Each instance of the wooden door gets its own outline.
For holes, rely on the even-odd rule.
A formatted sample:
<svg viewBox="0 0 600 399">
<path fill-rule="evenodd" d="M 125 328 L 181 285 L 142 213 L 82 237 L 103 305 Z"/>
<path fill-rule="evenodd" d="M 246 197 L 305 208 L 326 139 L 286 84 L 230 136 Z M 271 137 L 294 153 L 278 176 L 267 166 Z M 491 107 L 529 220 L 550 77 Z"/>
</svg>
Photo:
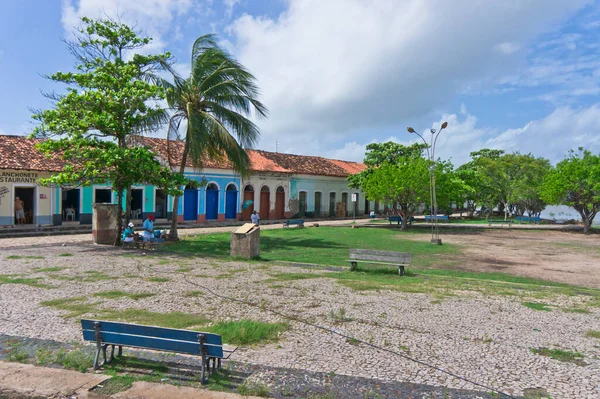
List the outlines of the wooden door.
<svg viewBox="0 0 600 399">
<path fill-rule="evenodd" d="M 260 196 L 260 210 L 259 212 L 261 220 L 268 220 L 269 218 L 270 204 L 270 192 L 268 191 L 261 191 Z"/>
</svg>

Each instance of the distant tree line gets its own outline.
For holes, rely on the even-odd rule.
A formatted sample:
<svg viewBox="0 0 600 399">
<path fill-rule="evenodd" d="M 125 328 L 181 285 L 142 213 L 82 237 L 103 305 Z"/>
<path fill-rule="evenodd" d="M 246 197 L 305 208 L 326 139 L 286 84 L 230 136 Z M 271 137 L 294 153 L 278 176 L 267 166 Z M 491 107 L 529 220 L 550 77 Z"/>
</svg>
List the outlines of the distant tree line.
<svg viewBox="0 0 600 399">
<path fill-rule="evenodd" d="M 565 205 L 573 207 L 580 215 L 584 224 L 584 232 L 588 233 L 600 206 L 600 157 L 582 148 L 569 152 L 565 159 L 554 166 L 546 159 L 529 154 L 511 153 L 494 149 L 483 149 L 470 154 L 471 160 L 455 169 L 450 161 L 438 159 L 434 163 L 424 157 L 425 144 L 415 144 L 408 146 L 392 142 L 368 144 L 365 162 L 367 170 L 349 177 L 350 186 L 362 189 L 368 199 L 389 204 L 391 211 L 403 217 L 402 229 L 407 227 L 407 222 L 419 209 L 424 208 L 426 213 L 430 211 L 430 171 L 434 174 L 436 183 L 437 213 L 448 213 L 454 203 L 458 211 L 473 217 L 477 211 L 489 218 L 495 208 L 503 213 L 506 220 L 509 215 L 538 217 L 547 205 Z"/>
</svg>

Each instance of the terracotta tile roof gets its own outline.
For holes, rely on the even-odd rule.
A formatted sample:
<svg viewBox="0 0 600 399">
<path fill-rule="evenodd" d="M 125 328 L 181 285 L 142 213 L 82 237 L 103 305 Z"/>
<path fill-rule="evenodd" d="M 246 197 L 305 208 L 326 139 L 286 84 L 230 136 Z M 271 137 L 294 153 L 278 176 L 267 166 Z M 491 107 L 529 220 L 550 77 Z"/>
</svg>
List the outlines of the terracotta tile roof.
<svg viewBox="0 0 600 399">
<path fill-rule="evenodd" d="M 255 150 L 266 158 L 271 160 L 278 165 L 296 174 L 318 175 L 331 176 L 337 176 L 344 177 L 348 175 L 347 171 L 334 163 L 325 158 L 316 156 L 307 156 L 263 151 Z"/>
<path fill-rule="evenodd" d="M 327 159 L 331 162 L 337 165 L 342 168 L 349 174 L 356 174 L 361 172 L 367 168 L 364 164 L 356 162 L 344 161 L 343 160 Z"/>
<path fill-rule="evenodd" d="M 137 137 L 136 141 L 142 145 L 145 145 L 147 148 L 156 153 L 167 161 L 169 160 L 169 152 L 166 139 L 145 137 Z M 172 162 L 179 164 L 182 158 L 184 146 L 184 143 L 180 141 L 171 141 L 170 145 L 171 151 Z M 227 169 L 231 169 L 231 164 L 225 159 L 216 161 L 207 159 L 204 163 L 204 168 Z M 186 162 L 186 167 L 194 167 L 189 157 Z"/>
<path fill-rule="evenodd" d="M 249 156 L 252 164 L 252 168 L 254 171 L 269 172 L 292 173 L 294 172 L 291 170 L 287 169 L 264 155 L 264 151 L 252 150 L 247 150 Z"/>
<path fill-rule="evenodd" d="M 48 158 L 34 147 L 38 143 L 42 140 L 36 139 L 31 139 L 21 136 L 0 135 L 0 169 L 30 170 L 56 172 L 62 170 L 64 164 L 59 157 L 55 155 Z"/>
</svg>

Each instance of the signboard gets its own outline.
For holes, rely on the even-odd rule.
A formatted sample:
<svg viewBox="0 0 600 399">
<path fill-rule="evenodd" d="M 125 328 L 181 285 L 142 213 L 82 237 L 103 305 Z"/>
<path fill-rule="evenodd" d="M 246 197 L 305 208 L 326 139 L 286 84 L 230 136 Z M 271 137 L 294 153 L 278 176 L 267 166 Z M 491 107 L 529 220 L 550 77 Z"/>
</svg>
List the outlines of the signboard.
<svg viewBox="0 0 600 399">
<path fill-rule="evenodd" d="M 39 197 L 41 199 L 47 199 L 47 194 L 40 194 Z"/>
<path fill-rule="evenodd" d="M 356 202 L 357 200 L 357 194 L 355 193 L 353 193 L 351 199 L 352 202 Z"/>
<path fill-rule="evenodd" d="M 36 183 L 38 178 L 38 173 L 28 172 L 8 172 L 2 171 L 4 172 L 0 172 L 0 183 Z"/>
</svg>

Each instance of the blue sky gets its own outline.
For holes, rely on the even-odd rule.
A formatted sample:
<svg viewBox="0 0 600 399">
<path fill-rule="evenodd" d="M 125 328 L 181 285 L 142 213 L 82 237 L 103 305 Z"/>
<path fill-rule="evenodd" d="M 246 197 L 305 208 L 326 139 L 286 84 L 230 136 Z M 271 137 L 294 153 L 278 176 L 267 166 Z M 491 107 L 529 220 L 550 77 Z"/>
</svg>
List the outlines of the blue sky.
<svg viewBox="0 0 600 399">
<path fill-rule="evenodd" d="M 383 0 L 379 1 L 339 0 L 285 0 L 263 1 L 241 0 L 155 0 L 139 1 L 117 0 L 39 0 L 26 2 L 4 1 L 0 6 L 0 134 L 26 134 L 32 130 L 30 109 L 51 107 L 40 91 L 62 90 L 41 75 L 72 68 L 72 59 L 60 39 L 69 37 L 80 16 L 117 15 L 154 37 L 152 51 L 170 50 L 176 57 L 179 71 L 187 72 L 190 47 L 196 36 L 210 32 L 218 33 L 222 44 L 256 75 L 271 117 L 259 123 L 262 133 L 259 148 L 289 152 L 361 160 L 367 143 L 391 139 L 408 144 L 414 138 L 406 132 L 407 125 L 423 131 L 447 120 L 450 127 L 440 136 L 438 154 L 460 164 L 468 159 L 469 152 L 485 147 L 532 153 L 559 161 L 569 149 L 583 145 L 596 152 L 600 152 L 600 42 L 600 7 L 596 0 L 522 0 L 501 1 Z"/>
</svg>

